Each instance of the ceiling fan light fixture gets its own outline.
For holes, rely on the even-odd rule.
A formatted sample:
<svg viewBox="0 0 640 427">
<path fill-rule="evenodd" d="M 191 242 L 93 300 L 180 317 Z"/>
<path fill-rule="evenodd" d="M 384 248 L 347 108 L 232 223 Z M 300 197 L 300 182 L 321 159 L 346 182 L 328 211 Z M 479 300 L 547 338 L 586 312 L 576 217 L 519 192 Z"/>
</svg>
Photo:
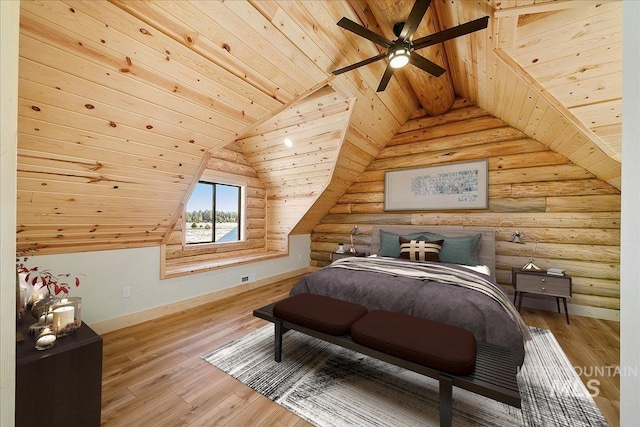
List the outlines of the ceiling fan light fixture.
<svg viewBox="0 0 640 427">
<path fill-rule="evenodd" d="M 388 50 L 369 58 L 336 70 L 332 71 L 335 76 L 378 61 L 386 58 L 388 62 L 379 84 L 376 92 L 384 91 L 392 78 L 395 70 L 410 64 L 430 74 L 435 77 L 439 77 L 447 71 L 443 67 L 416 53 L 418 50 L 487 28 L 490 17 L 486 16 L 414 40 L 414 35 L 433 0 L 416 0 L 406 21 L 394 24 L 393 33 L 397 38 L 393 41 L 345 17 L 341 18 L 337 23 L 338 26 L 378 45 Z"/>
<path fill-rule="evenodd" d="M 398 46 L 389 52 L 389 64 L 392 68 L 397 69 L 401 68 L 405 66 L 409 63 L 410 53 L 410 49 L 406 46 Z"/>
</svg>

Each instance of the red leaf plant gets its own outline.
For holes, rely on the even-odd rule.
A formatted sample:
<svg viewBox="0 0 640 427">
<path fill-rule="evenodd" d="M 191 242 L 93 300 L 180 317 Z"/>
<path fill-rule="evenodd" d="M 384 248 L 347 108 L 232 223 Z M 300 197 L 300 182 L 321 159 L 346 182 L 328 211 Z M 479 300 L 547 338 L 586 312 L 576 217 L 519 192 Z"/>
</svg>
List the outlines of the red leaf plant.
<svg viewBox="0 0 640 427">
<path fill-rule="evenodd" d="M 70 283 L 74 283 L 77 288 L 80 284 L 80 280 L 77 276 L 73 278 L 70 273 L 53 274 L 49 269 L 40 269 L 40 267 L 29 267 L 25 264 L 29 258 L 27 257 L 16 259 L 16 266 L 18 274 L 26 274 L 24 281 L 28 283 L 36 290 L 45 287 L 46 287 L 49 293 L 53 291 L 55 295 L 62 293 L 67 295 L 71 286 Z"/>
</svg>

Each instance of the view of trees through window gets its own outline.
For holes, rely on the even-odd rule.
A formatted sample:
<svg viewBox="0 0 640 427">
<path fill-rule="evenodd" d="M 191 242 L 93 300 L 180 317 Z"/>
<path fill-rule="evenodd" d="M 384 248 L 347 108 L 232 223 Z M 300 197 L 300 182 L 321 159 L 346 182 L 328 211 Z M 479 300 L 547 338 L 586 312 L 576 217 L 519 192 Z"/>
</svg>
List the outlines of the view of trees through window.
<svg viewBox="0 0 640 427">
<path fill-rule="evenodd" d="M 186 244 L 198 243 L 227 242 L 239 241 L 241 237 L 240 229 L 241 207 L 241 187 L 232 185 L 206 182 L 199 182 L 193 192 L 187 205 L 185 216 L 186 230 Z"/>
</svg>

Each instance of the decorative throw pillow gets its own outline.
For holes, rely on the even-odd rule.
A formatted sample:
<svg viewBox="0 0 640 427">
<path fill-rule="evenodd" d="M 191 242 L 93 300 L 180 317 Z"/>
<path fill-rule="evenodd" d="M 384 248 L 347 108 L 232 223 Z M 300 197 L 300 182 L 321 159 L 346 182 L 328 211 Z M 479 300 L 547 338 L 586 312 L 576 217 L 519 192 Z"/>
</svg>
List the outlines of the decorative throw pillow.
<svg viewBox="0 0 640 427">
<path fill-rule="evenodd" d="M 380 248 L 377 253 L 378 256 L 383 256 L 396 258 L 399 257 L 400 251 L 399 235 L 395 233 L 387 232 L 380 229 Z M 403 236 L 408 240 L 429 240 L 423 236 L 423 233 L 414 233 Z"/>
<path fill-rule="evenodd" d="M 428 240 L 444 240 L 439 256 L 441 262 L 476 266 L 482 263 L 479 256 L 482 234 L 456 237 L 450 237 L 428 232 L 425 235 Z"/>
<path fill-rule="evenodd" d="M 433 241 L 417 240 L 408 240 L 399 236 L 400 252 L 399 258 L 408 259 L 412 261 L 427 261 L 438 262 L 440 261 L 439 254 L 444 240 Z"/>
</svg>

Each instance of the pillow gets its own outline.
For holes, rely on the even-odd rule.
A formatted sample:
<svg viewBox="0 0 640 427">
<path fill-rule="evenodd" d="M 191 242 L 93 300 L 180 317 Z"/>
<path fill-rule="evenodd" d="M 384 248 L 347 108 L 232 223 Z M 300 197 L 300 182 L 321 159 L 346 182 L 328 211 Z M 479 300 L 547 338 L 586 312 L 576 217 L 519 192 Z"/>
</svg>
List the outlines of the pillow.
<svg viewBox="0 0 640 427">
<path fill-rule="evenodd" d="M 377 253 L 378 256 L 383 256 L 397 258 L 400 253 L 400 244 L 398 238 L 401 237 L 397 234 L 380 230 L 380 248 Z M 423 236 L 423 233 L 414 233 L 403 236 L 408 240 L 429 240 Z"/>
<path fill-rule="evenodd" d="M 466 265 L 460 265 L 461 267 L 469 269 L 476 272 L 484 274 L 488 276 L 491 276 L 491 272 L 489 266 L 485 265 L 478 265 L 474 266 Z"/>
<path fill-rule="evenodd" d="M 441 262 L 476 266 L 482 263 L 479 256 L 482 234 L 468 236 L 450 237 L 428 232 L 424 233 L 427 240 L 444 240 L 439 256 Z"/>
<path fill-rule="evenodd" d="M 408 259 L 412 261 L 427 261 L 438 262 L 440 261 L 439 254 L 444 240 L 433 241 L 417 240 L 407 240 L 401 236 L 399 237 L 400 251 L 399 258 Z"/>
</svg>

